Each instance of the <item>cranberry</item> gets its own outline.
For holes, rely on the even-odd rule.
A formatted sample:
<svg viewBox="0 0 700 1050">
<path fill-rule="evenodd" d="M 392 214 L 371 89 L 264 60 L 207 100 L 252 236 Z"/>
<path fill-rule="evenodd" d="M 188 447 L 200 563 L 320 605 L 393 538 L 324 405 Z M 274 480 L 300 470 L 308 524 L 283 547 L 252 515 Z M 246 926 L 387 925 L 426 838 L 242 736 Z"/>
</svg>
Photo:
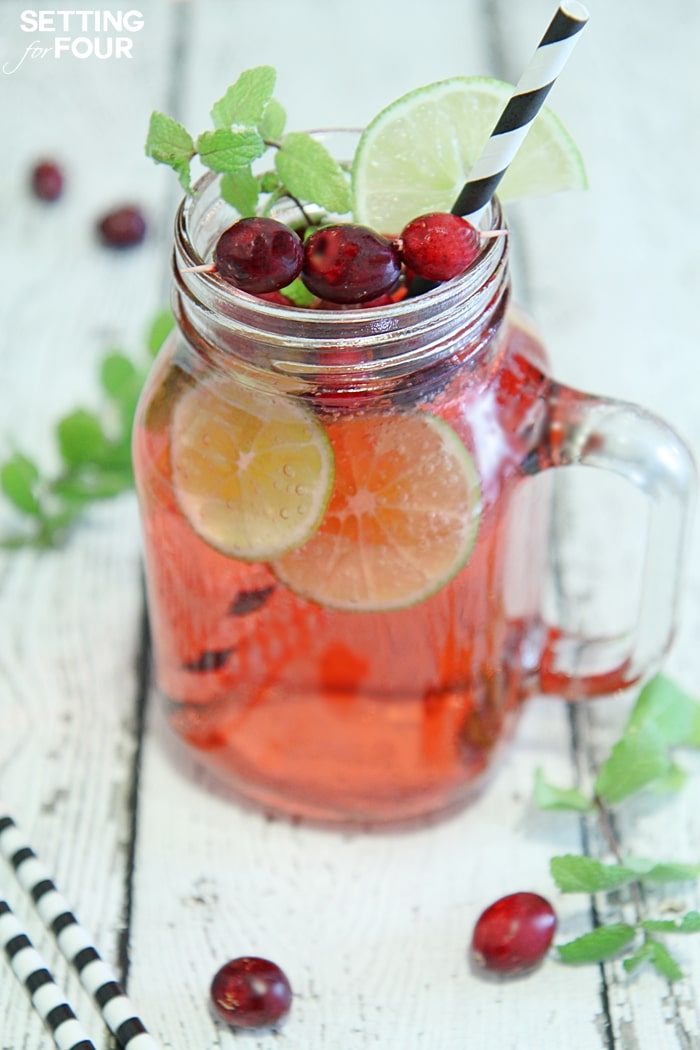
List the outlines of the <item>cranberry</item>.
<svg viewBox="0 0 700 1050">
<path fill-rule="evenodd" d="M 222 279 L 252 294 L 274 292 L 290 284 L 301 273 L 303 250 L 301 239 L 292 229 L 277 220 L 261 217 L 251 217 L 238 220 L 221 235 L 215 248 L 214 259 L 216 270 Z"/>
<path fill-rule="evenodd" d="M 217 973 L 212 982 L 210 992 L 212 1004 L 218 1016 L 230 1025 L 250 1029 L 270 1027 L 278 1024 L 287 1014 L 291 1006 L 292 992 L 286 976 L 277 965 L 265 959 L 254 957 L 240 957 L 226 963 Z"/>
<path fill-rule="evenodd" d="M 31 177 L 31 184 L 34 195 L 39 199 L 49 202 L 53 202 L 61 196 L 63 188 L 63 175 L 61 170 L 54 161 L 44 160 L 36 164 L 32 170 Z"/>
<path fill-rule="evenodd" d="M 349 304 L 375 299 L 393 288 L 400 276 L 401 264 L 397 248 L 392 242 L 366 227 L 349 224 L 339 224 L 322 227 L 307 238 L 304 245 L 303 280 L 313 294 L 331 302 Z"/>
<path fill-rule="evenodd" d="M 136 245 L 143 241 L 146 231 L 146 224 L 141 210 L 134 206 L 125 206 L 113 210 L 106 214 L 98 221 L 97 228 L 100 238 L 105 245 L 116 248 L 124 248 Z"/>
<path fill-rule="evenodd" d="M 479 253 L 481 241 L 479 231 L 462 217 L 448 213 L 431 213 L 412 220 L 402 232 L 399 241 L 402 259 L 407 268 L 420 277 L 432 281 L 446 281 L 465 271 Z"/>
<path fill-rule="evenodd" d="M 528 892 L 518 892 L 499 899 L 483 912 L 475 925 L 472 942 L 472 955 L 476 962 L 485 969 L 503 974 L 516 974 L 529 970 L 539 963 L 550 947 L 556 927 L 556 914 L 547 900 L 536 894 Z"/>
</svg>

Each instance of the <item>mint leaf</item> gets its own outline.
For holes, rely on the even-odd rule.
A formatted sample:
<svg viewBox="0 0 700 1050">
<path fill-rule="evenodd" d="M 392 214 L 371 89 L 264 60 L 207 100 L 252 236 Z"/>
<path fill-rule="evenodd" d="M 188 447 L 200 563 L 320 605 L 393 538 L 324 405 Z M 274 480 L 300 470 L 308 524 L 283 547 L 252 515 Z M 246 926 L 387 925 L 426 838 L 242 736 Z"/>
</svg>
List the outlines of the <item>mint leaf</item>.
<svg viewBox="0 0 700 1050">
<path fill-rule="evenodd" d="M 273 193 L 279 189 L 281 184 L 280 183 L 279 177 L 276 172 L 269 171 L 264 173 L 260 178 L 259 183 L 259 188 L 262 193 Z"/>
<path fill-rule="evenodd" d="M 272 98 L 268 103 L 265 109 L 261 120 L 258 125 L 258 129 L 263 138 L 268 141 L 275 141 L 281 138 L 286 125 L 286 112 L 283 107 L 276 99 Z"/>
<path fill-rule="evenodd" d="M 80 506 L 68 506 L 42 520 L 41 527 L 32 541 L 32 546 L 43 548 L 49 548 L 57 546 L 59 539 L 64 536 L 67 530 L 80 513 Z"/>
<path fill-rule="evenodd" d="M 120 401 L 126 391 L 132 389 L 135 383 L 140 383 L 140 375 L 130 358 L 118 351 L 114 351 L 106 356 L 101 363 L 100 372 L 101 383 L 106 394 L 114 400 Z"/>
<path fill-rule="evenodd" d="M 237 171 L 228 173 L 223 175 L 220 181 L 220 190 L 222 198 L 234 207 L 241 217 L 255 216 L 256 212 L 260 187 L 257 179 L 253 174 L 249 166 Z"/>
<path fill-rule="evenodd" d="M 302 307 L 310 306 L 315 302 L 317 297 L 312 294 L 300 278 L 296 278 L 294 281 L 281 290 L 282 294 L 291 301 L 294 305 Z"/>
<path fill-rule="evenodd" d="M 4 464 L 0 470 L 0 485 L 7 498 L 14 504 L 17 509 L 34 516 L 42 516 L 41 506 L 35 491 L 40 475 L 38 468 L 34 462 L 20 453 L 16 454 Z"/>
<path fill-rule="evenodd" d="M 666 775 L 670 771 L 671 763 L 664 738 L 652 723 L 644 723 L 627 729 L 623 736 L 614 746 L 609 757 L 600 768 L 595 783 L 595 790 L 598 796 L 613 804 L 620 801 L 658 778 Z"/>
<path fill-rule="evenodd" d="M 596 859 L 584 856 L 570 855 L 552 857 L 550 864 L 550 872 L 559 889 L 565 892 L 579 892 L 592 893 L 609 890 L 625 884 L 636 879 L 638 874 L 632 869 L 618 865 L 605 865 Z"/>
<path fill-rule="evenodd" d="M 234 172 L 248 166 L 265 152 L 265 146 L 258 132 L 252 129 L 233 129 L 224 128 L 213 131 L 207 131 L 198 137 L 196 145 L 202 163 L 211 170 L 218 173 Z"/>
<path fill-rule="evenodd" d="M 592 801 L 576 788 L 566 789 L 559 788 L 549 783 L 545 780 L 541 769 L 537 769 L 535 774 L 534 793 L 534 801 L 539 808 L 549 810 L 565 810 L 581 812 L 586 812 L 592 807 Z"/>
<path fill-rule="evenodd" d="M 85 463 L 93 463 L 102 456 L 106 449 L 107 443 L 100 420 L 95 414 L 82 409 L 78 409 L 60 421 L 57 427 L 57 435 L 60 452 L 65 462 L 70 466 L 74 466 Z"/>
<path fill-rule="evenodd" d="M 694 910 L 687 913 L 682 917 L 679 928 L 679 932 L 684 933 L 695 933 L 700 932 L 700 912 Z"/>
<path fill-rule="evenodd" d="M 683 977 L 683 973 L 664 945 L 652 938 L 648 938 L 635 952 L 631 957 L 623 961 L 623 966 L 628 973 L 632 972 L 645 962 L 650 962 L 660 974 L 670 981 L 678 980 Z"/>
<path fill-rule="evenodd" d="M 276 72 L 273 67 L 264 65 L 244 71 L 233 85 L 229 86 L 222 98 L 213 105 L 211 112 L 212 120 L 216 128 L 225 128 L 235 124 L 255 127 L 261 120 L 274 91 L 276 80 Z"/>
<path fill-rule="evenodd" d="M 73 503 L 85 503 L 95 500 L 111 498 L 130 488 L 133 483 L 133 473 L 128 469 L 120 470 L 98 470 L 83 474 L 74 478 L 58 479 L 52 486 L 52 490 L 63 499 Z"/>
<path fill-rule="evenodd" d="M 150 325 L 147 333 L 146 344 L 150 355 L 153 356 L 158 352 L 168 336 L 173 329 L 175 324 L 173 316 L 170 310 L 166 308 L 162 310 L 155 316 Z"/>
<path fill-rule="evenodd" d="M 700 932 L 700 912 L 694 911 L 690 911 L 683 916 L 680 922 L 673 920 L 644 920 L 641 925 L 646 930 L 654 932 L 691 934 Z"/>
<path fill-rule="evenodd" d="M 650 948 L 649 960 L 656 969 L 659 974 L 672 982 L 680 979 L 684 976 L 682 971 L 665 946 L 656 940 L 649 939 L 648 944 Z"/>
<path fill-rule="evenodd" d="M 649 786 L 650 790 L 659 795 L 670 794 L 679 791 L 684 785 L 688 779 L 688 775 L 684 769 L 675 762 L 671 762 L 668 771 L 660 777 L 652 781 Z"/>
<path fill-rule="evenodd" d="M 659 674 L 649 681 L 639 695 L 627 724 L 626 731 L 651 726 L 668 747 L 675 746 L 685 743 L 700 744 L 700 704 L 668 677 Z"/>
<path fill-rule="evenodd" d="M 626 971 L 631 974 L 635 971 L 644 963 L 651 960 L 653 953 L 652 940 L 645 940 L 635 951 L 631 956 L 623 961 L 623 966 Z"/>
<path fill-rule="evenodd" d="M 340 166 L 321 143 L 305 133 L 289 133 L 283 140 L 275 156 L 275 165 L 282 181 L 289 193 L 300 200 L 313 202 L 330 211 L 342 214 L 351 209 L 351 197 L 348 179 Z"/>
<path fill-rule="evenodd" d="M 147 155 L 157 163 L 166 164 L 175 170 L 179 177 L 181 185 L 187 193 L 190 189 L 190 161 L 195 152 L 192 138 L 183 126 L 172 118 L 155 110 L 150 119 L 145 150 Z"/>
<path fill-rule="evenodd" d="M 560 958 L 564 963 L 574 964 L 604 961 L 616 954 L 633 940 L 636 934 L 635 928 L 623 923 L 599 927 L 591 932 L 565 944 L 557 946 Z"/>
<path fill-rule="evenodd" d="M 700 865 L 696 865 L 670 862 L 659 862 L 637 857 L 626 858 L 625 866 L 636 873 L 639 877 L 645 880 L 660 882 L 685 881 L 696 879 L 700 872 Z"/>
</svg>

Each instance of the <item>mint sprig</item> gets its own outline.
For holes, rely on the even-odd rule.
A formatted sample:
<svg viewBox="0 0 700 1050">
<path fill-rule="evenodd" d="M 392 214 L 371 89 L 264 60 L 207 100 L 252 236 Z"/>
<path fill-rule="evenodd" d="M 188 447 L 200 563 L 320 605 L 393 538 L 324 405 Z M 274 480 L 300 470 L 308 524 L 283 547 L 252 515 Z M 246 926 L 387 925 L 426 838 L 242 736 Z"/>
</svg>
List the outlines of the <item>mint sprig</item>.
<svg viewBox="0 0 700 1050">
<path fill-rule="evenodd" d="M 314 205 L 325 214 L 345 214 L 352 208 L 348 173 L 316 138 L 299 132 L 285 134 L 286 116 L 284 108 L 273 96 L 276 83 L 276 71 L 268 65 L 245 70 L 213 106 L 211 112 L 213 128 L 194 136 L 173 118 L 157 111 L 151 115 L 146 142 L 146 152 L 156 163 L 168 165 L 175 171 L 185 192 L 192 191 L 192 162 L 196 157 L 204 167 L 220 175 L 220 195 L 242 215 L 267 214 L 276 201 L 287 196 L 303 207 Z M 268 152 L 272 153 L 271 168 L 255 173 L 252 165 Z"/>
<path fill-rule="evenodd" d="M 0 466 L 0 489 L 24 522 L 20 531 L 0 538 L 0 547 L 15 549 L 23 547 L 48 548 L 59 546 L 89 504 L 114 497 L 134 486 L 130 449 L 133 420 L 139 395 L 149 370 L 150 360 L 157 352 L 173 326 L 173 318 L 168 310 L 163 310 L 153 319 L 146 337 L 147 361 L 135 361 L 119 350 L 112 351 L 102 359 L 99 374 L 103 402 L 98 411 L 78 407 L 59 419 L 55 427 L 55 438 L 61 465 L 56 473 L 45 472 L 29 455 L 17 448 Z"/>
<path fill-rule="evenodd" d="M 272 99 L 276 84 L 276 72 L 273 67 L 265 65 L 244 71 L 233 85 L 228 87 L 223 97 L 214 104 L 211 111 L 212 122 L 216 128 L 225 128 L 235 125 L 258 127 L 262 122 L 266 111 Z"/>
<path fill-rule="evenodd" d="M 193 139 L 182 125 L 172 118 L 160 112 L 155 111 L 151 115 L 145 152 L 157 163 L 168 165 L 177 173 L 184 191 L 189 192 L 191 180 L 190 163 L 196 152 Z"/>
<path fill-rule="evenodd" d="M 674 758 L 675 747 L 700 747 L 700 703 L 665 675 L 657 675 L 641 690 L 620 737 L 597 772 L 590 796 L 576 787 L 562 788 L 549 783 L 540 769 L 535 774 L 534 799 L 539 808 L 598 815 L 600 830 L 616 862 L 607 864 L 589 856 L 567 855 L 551 858 L 550 873 L 559 890 L 565 893 L 626 894 L 636 921 L 607 923 L 557 948 L 561 961 L 568 964 L 600 963 L 623 954 L 623 968 L 631 975 L 647 963 L 670 982 L 682 978 L 682 970 L 659 936 L 700 933 L 700 913 L 692 910 L 673 920 L 646 916 L 644 890 L 654 884 L 695 880 L 700 874 L 700 864 L 622 855 L 608 810 L 642 790 L 667 792 L 681 788 L 686 775 Z"/>
</svg>

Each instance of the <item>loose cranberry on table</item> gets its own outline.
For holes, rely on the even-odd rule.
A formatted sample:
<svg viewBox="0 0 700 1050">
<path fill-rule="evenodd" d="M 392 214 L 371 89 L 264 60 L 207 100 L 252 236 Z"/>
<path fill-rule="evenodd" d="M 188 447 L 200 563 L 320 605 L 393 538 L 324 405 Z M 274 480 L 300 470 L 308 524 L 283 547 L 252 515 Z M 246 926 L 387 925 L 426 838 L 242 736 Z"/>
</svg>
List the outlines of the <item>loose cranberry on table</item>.
<svg viewBox="0 0 700 1050">
<path fill-rule="evenodd" d="M 395 244 L 366 227 L 345 223 L 321 227 L 307 238 L 304 244 L 304 261 L 302 275 L 305 285 L 315 295 L 330 302 L 350 304 L 378 298 L 395 286 L 401 273 L 401 261 Z"/>
<path fill-rule="evenodd" d="M 290 1010 L 292 999 L 292 991 L 287 977 L 277 965 L 265 959 L 254 957 L 241 957 L 232 960 L 222 966 L 213 979 L 210 990 L 211 1002 L 218 1017 L 232 1026 L 249 1029 L 274 1027 L 284 1019 Z"/>
<path fill-rule="evenodd" d="M 44 160 L 35 164 L 31 173 L 31 184 L 34 195 L 38 198 L 47 202 L 55 202 L 61 195 L 63 190 L 64 178 L 60 167 L 54 161 Z"/>
<path fill-rule="evenodd" d="M 485 970 L 504 975 L 513 975 L 525 972 L 533 968 L 543 959 L 550 947 L 557 924 L 556 915 L 550 903 L 539 895 L 529 892 L 519 892 L 501 898 L 488 907 L 480 916 L 474 928 L 471 948 L 474 961 Z"/>
<path fill-rule="evenodd" d="M 300 237 L 289 227 L 273 219 L 262 217 L 249 217 L 237 221 L 220 236 L 214 252 L 214 268 L 221 278 L 252 294 L 275 292 L 289 285 L 301 272 L 303 256 L 303 247 Z"/>
<path fill-rule="evenodd" d="M 125 248 L 140 244 L 144 239 L 146 232 L 146 223 L 142 211 L 138 207 L 129 205 L 114 209 L 104 215 L 97 223 L 97 230 L 100 240 L 107 246 L 117 248 Z"/>
<path fill-rule="evenodd" d="M 481 237 L 479 231 L 460 216 L 449 213 L 431 213 L 419 217 L 409 222 L 402 232 L 398 242 L 402 260 L 405 266 L 416 275 L 427 280 L 440 282 L 449 280 L 465 271 L 478 255 L 481 247 Z"/>
</svg>

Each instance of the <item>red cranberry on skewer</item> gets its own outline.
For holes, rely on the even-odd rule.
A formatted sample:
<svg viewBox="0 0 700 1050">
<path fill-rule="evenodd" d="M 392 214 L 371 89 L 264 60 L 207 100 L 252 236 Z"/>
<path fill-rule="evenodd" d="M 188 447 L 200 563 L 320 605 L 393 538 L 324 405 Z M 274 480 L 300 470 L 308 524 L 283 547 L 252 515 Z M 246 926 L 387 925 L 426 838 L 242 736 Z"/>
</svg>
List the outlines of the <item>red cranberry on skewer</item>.
<svg viewBox="0 0 700 1050">
<path fill-rule="evenodd" d="M 413 274 L 430 281 L 447 281 L 465 271 L 478 255 L 481 247 L 482 236 L 478 230 L 462 217 L 448 213 L 431 213 L 412 220 L 403 230 L 398 242 L 403 263 Z"/>
<path fill-rule="evenodd" d="M 347 223 L 321 227 L 307 238 L 304 244 L 303 280 L 309 290 L 320 298 L 334 303 L 349 304 L 376 299 L 394 287 L 401 273 L 401 262 L 395 243 L 365 227 Z"/>
<path fill-rule="evenodd" d="M 299 274 L 302 268 L 303 250 L 301 239 L 291 228 L 273 219 L 262 217 L 249 217 L 237 221 L 220 236 L 214 252 L 214 269 L 222 279 L 252 294 L 275 292 L 289 285 Z"/>
</svg>

